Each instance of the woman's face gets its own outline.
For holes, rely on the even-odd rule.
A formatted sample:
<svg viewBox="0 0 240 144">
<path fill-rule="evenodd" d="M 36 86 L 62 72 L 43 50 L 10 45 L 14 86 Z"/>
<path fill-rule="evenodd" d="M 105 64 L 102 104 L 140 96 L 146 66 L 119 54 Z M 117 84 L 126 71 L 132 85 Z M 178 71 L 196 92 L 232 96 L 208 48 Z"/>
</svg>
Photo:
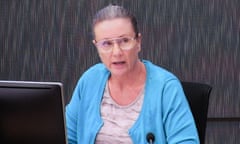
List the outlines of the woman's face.
<svg viewBox="0 0 240 144">
<path fill-rule="evenodd" d="M 95 38 L 94 43 L 97 47 L 99 55 L 101 59 L 101 60 L 109 70 L 110 71 L 112 75 L 119 76 L 131 73 L 134 69 L 138 61 L 138 53 L 140 52 L 141 48 L 141 37 L 140 33 L 139 35 L 135 40 L 136 33 L 135 33 L 132 25 L 130 20 L 127 18 L 116 18 L 114 19 L 101 21 L 94 26 L 94 30 Z M 98 48 L 98 43 L 102 42 L 106 40 L 107 40 L 107 43 L 109 39 L 112 39 L 112 41 L 110 40 L 112 48 L 107 52 L 102 51 L 102 50 L 99 46 Z M 120 44 L 122 41 L 124 44 L 124 39 L 125 37 L 130 38 L 132 38 L 130 42 L 131 44 L 129 48 L 124 50 L 123 50 L 125 47 Z M 122 50 L 121 45 L 123 48 Z"/>
</svg>

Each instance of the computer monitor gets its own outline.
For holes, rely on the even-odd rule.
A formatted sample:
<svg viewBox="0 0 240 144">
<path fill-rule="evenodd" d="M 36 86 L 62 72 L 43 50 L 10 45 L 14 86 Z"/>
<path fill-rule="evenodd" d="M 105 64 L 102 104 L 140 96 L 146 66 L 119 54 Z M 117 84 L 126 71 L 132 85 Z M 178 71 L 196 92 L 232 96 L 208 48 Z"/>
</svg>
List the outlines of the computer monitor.
<svg viewBox="0 0 240 144">
<path fill-rule="evenodd" d="M 62 92 L 62 84 L 57 82 L 37 82 L 15 81 L 0 81 L 0 143 L 3 144 L 53 144 L 67 144 L 66 134 L 64 112 L 64 104 Z"/>
</svg>

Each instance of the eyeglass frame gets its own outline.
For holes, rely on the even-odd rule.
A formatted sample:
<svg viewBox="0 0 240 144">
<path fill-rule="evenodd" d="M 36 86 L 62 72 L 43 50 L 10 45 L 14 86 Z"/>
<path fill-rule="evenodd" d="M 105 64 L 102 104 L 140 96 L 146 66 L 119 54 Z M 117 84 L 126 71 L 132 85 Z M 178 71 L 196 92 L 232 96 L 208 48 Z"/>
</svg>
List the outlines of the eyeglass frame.
<svg viewBox="0 0 240 144">
<path fill-rule="evenodd" d="M 118 44 L 119 48 L 122 50 L 129 50 L 133 48 L 134 47 L 125 48 L 120 46 L 120 42 L 117 40 L 122 40 L 122 42 L 124 38 L 129 38 L 127 39 L 131 41 L 131 42 L 138 39 L 140 35 L 140 34 L 137 35 L 133 37 L 129 36 L 122 36 L 117 38 L 103 39 L 99 41 L 93 40 L 94 45 L 102 52 L 104 53 L 108 53 L 112 52 L 113 48 L 114 48 L 114 44 Z M 103 48 L 99 47 L 99 44 L 97 43 L 103 43 L 105 42 L 111 42 L 113 45 L 111 47 L 110 46 L 108 50 L 104 50 Z"/>
</svg>

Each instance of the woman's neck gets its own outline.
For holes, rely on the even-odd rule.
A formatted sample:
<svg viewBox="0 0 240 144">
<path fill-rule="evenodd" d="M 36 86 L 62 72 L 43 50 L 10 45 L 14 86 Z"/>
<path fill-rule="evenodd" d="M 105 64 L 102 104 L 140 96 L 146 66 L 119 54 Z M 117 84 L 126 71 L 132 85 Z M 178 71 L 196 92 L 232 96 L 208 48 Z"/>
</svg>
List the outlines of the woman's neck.
<svg viewBox="0 0 240 144">
<path fill-rule="evenodd" d="M 108 82 L 108 86 L 112 99 L 120 105 L 127 105 L 133 102 L 139 95 L 139 94 L 143 89 L 145 84 L 146 76 L 146 72 L 145 67 L 143 63 L 139 61 L 136 66 L 135 70 L 131 72 L 132 73 L 125 76 L 117 77 L 111 76 Z"/>
</svg>

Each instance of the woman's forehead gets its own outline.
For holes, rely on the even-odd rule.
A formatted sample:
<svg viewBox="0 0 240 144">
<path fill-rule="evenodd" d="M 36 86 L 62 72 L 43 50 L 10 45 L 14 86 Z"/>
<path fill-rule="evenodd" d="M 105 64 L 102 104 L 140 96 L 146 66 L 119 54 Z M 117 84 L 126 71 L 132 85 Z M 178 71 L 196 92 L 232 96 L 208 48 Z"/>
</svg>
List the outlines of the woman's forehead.
<svg viewBox="0 0 240 144">
<path fill-rule="evenodd" d="M 94 27 L 94 31 L 95 37 L 101 36 L 106 37 L 106 36 L 112 38 L 113 36 L 128 35 L 133 33 L 134 35 L 134 30 L 132 24 L 130 20 L 126 18 L 114 18 L 116 19 L 105 20 L 97 23 Z"/>
</svg>

